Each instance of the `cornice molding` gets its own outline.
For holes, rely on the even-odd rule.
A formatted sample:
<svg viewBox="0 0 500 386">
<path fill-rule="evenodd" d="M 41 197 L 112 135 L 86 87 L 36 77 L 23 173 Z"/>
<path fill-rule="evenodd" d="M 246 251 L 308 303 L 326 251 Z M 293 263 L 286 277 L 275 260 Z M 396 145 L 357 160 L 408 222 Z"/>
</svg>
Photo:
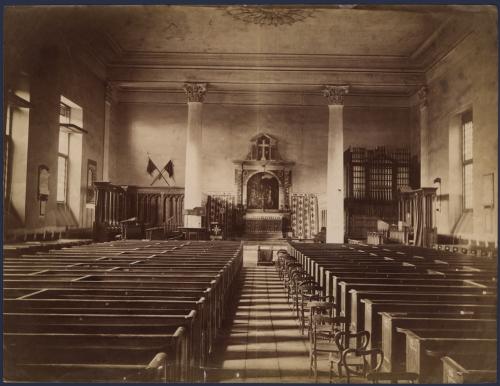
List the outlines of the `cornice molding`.
<svg viewBox="0 0 500 386">
<path fill-rule="evenodd" d="M 451 52 L 468 36 L 473 32 L 473 27 L 472 18 L 464 16 L 453 15 L 448 18 L 426 39 L 422 43 L 409 58 L 409 60 L 413 67 L 420 69 L 424 72 L 428 72 L 435 64 L 439 62 Z"/>
<path fill-rule="evenodd" d="M 72 49 L 72 55 L 79 60 L 82 64 L 86 66 L 89 71 L 102 81 L 105 81 L 107 76 L 106 66 L 99 56 L 98 56 L 90 49 L 86 46 L 76 46 L 75 49 Z"/>
<path fill-rule="evenodd" d="M 110 69 L 124 67 L 130 68 L 139 67 L 184 68 L 227 68 L 250 69 L 256 68 L 265 69 L 276 68 L 283 69 L 290 68 L 322 70 L 336 68 L 341 68 L 372 71 L 416 72 L 411 67 L 406 56 L 369 55 L 332 55 L 312 54 L 308 55 L 300 54 L 234 53 L 171 53 L 126 51 L 120 54 L 119 59 L 109 64 Z"/>
<path fill-rule="evenodd" d="M 256 106 L 260 105 L 273 106 L 285 106 L 312 107 L 325 108 L 325 99 L 321 94 L 321 87 L 317 86 L 314 91 L 298 92 L 247 92 L 213 90 L 213 86 L 211 83 L 211 91 L 207 94 L 203 103 L 209 105 L 247 105 Z M 120 88 L 118 95 L 118 101 L 123 104 L 132 103 L 158 104 L 165 105 L 186 105 L 186 96 L 181 88 L 169 89 L 164 89 L 141 87 L 143 88 Z M 409 108 L 409 97 L 405 95 L 394 95 L 350 93 L 350 98 L 345 100 L 345 106 L 350 107 L 368 107 Z"/>
<path fill-rule="evenodd" d="M 328 84 L 349 84 L 357 88 L 370 87 L 411 87 L 425 84 L 425 77 L 423 73 L 403 73 L 381 72 L 376 73 L 359 71 L 339 70 L 310 71 L 306 70 L 294 70 L 282 71 L 277 69 L 267 70 L 203 69 L 169 68 L 115 68 L 108 70 L 108 80 L 128 84 L 140 83 L 159 84 L 178 84 L 180 80 L 196 83 L 209 81 L 213 85 L 237 85 L 240 90 L 255 90 L 257 85 L 271 85 L 279 88 L 280 86 L 305 87 Z"/>
</svg>

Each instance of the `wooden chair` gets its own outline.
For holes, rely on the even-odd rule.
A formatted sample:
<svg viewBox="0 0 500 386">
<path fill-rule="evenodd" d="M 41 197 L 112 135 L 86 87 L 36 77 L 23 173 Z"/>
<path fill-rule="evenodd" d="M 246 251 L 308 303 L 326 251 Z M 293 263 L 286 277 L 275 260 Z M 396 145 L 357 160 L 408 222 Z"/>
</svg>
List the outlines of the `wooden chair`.
<svg viewBox="0 0 500 386">
<path fill-rule="evenodd" d="M 329 358 L 330 366 L 330 382 L 332 379 L 333 371 L 333 367 L 337 366 L 337 375 L 342 378 L 342 368 L 346 366 L 344 361 L 346 357 L 343 353 L 350 348 L 351 342 L 354 342 L 354 349 L 360 352 L 366 351 L 370 340 L 370 333 L 367 331 L 350 332 L 350 331 L 345 330 L 335 334 L 335 343 L 338 348 L 338 355 L 334 356 L 335 352 L 330 352 Z M 350 368 L 357 366 L 364 366 L 364 357 L 362 361 L 359 357 L 354 361 L 350 358 L 351 360 L 349 364 Z M 349 381 L 349 374 L 348 379 Z"/>
<path fill-rule="evenodd" d="M 284 287 L 287 292 L 287 297 L 288 295 L 289 285 L 293 272 L 298 269 L 302 269 L 302 265 L 296 261 L 292 260 L 293 261 L 286 261 L 284 266 L 283 269 L 283 283 Z"/>
<path fill-rule="evenodd" d="M 345 368 L 348 385 L 352 376 L 366 377 L 371 373 L 371 379 L 377 379 L 376 374 L 381 367 L 383 362 L 383 351 L 377 348 L 368 350 L 365 349 L 349 348 L 342 352 L 341 366 Z M 372 358 L 377 357 L 375 366 L 372 368 Z"/>
<path fill-rule="evenodd" d="M 299 319 L 301 327 L 301 333 L 303 336 L 306 323 L 306 309 L 309 310 L 308 306 L 309 302 L 314 301 L 318 301 L 327 299 L 322 295 L 323 288 L 317 283 L 312 279 L 308 279 L 298 284 L 299 305 Z"/>
<path fill-rule="evenodd" d="M 309 309 L 309 316 L 308 320 L 309 322 L 307 326 L 308 330 L 308 338 L 310 338 L 313 325 L 311 321 L 314 315 L 321 315 L 333 318 L 336 314 L 337 309 L 338 309 L 337 305 L 333 301 L 333 299 L 328 299 L 328 301 L 320 300 L 311 301 L 306 305 Z"/>
<path fill-rule="evenodd" d="M 336 336 L 341 332 L 345 330 L 347 321 L 346 317 L 333 317 L 321 314 L 316 314 L 311 316 L 310 325 L 309 344 L 310 370 L 317 379 L 317 364 L 318 356 L 322 353 L 332 354 L 332 352 L 340 354 L 341 350 L 336 342 Z"/>
<path fill-rule="evenodd" d="M 288 293 L 289 297 L 292 301 L 292 310 L 295 311 L 297 320 L 300 320 L 300 288 L 301 284 L 314 283 L 314 282 L 307 272 L 300 267 L 299 267 L 291 274 L 289 283 L 288 288 Z"/>
<path fill-rule="evenodd" d="M 283 272 L 285 268 L 286 264 L 286 261 L 294 261 L 295 259 L 289 255 L 288 254 L 286 250 L 282 249 L 281 249 L 277 251 L 277 258 L 275 267 L 281 280 L 283 279 Z"/>
</svg>

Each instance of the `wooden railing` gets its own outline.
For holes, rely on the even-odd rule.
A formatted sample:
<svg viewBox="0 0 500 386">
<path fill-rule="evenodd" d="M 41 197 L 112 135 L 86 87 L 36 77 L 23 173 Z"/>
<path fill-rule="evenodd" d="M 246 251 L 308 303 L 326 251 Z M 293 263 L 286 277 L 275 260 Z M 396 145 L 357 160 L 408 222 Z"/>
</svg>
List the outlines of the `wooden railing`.
<svg viewBox="0 0 500 386">
<path fill-rule="evenodd" d="M 124 186 L 114 185 L 108 182 L 96 182 L 96 214 L 94 227 L 97 240 L 108 239 L 120 232 L 121 221 L 133 218 L 143 229 L 164 226 L 172 226 L 177 227 L 182 226 L 183 222 L 184 188 L 168 187 L 150 187 Z"/>
<path fill-rule="evenodd" d="M 182 224 L 176 216 L 172 216 L 163 223 L 163 225 L 154 227 L 146 228 L 145 230 L 146 234 L 146 238 L 150 240 L 155 239 L 165 239 L 171 235 L 178 230 L 178 228 L 182 226 Z"/>
</svg>

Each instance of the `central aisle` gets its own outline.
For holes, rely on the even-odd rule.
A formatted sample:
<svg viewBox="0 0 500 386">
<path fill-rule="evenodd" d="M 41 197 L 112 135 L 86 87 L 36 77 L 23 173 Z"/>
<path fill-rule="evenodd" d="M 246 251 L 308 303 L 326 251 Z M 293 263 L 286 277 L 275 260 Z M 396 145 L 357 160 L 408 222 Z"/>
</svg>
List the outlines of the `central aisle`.
<svg viewBox="0 0 500 386">
<path fill-rule="evenodd" d="M 244 266 L 242 272 L 242 284 L 239 299 L 233 308 L 234 315 L 233 322 L 222 331 L 222 335 L 217 342 L 217 350 L 211 364 L 207 382 L 301 382 L 310 383 L 315 381 L 309 374 L 309 359 L 307 335 L 301 336 L 298 324 L 286 300 L 286 294 L 274 266 Z M 319 382 L 328 382 L 328 373 L 320 373 Z"/>
</svg>

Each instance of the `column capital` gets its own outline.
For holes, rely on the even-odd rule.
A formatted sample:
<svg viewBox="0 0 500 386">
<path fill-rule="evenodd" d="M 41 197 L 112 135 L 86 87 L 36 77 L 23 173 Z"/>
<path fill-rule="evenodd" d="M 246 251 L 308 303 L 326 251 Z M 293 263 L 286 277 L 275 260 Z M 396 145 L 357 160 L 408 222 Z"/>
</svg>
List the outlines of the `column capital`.
<svg viewBox="0 0 500 386">
<path fill-rule="evenodd" d="M 329 105 L 344 105 L 344 97 L 349 91 L 349 85 L 325 85 L 322 91 L 323 94 L 328 100 Z"/>
<path fill-rule="evenodd" d="M 428 87 L 426 86 L 422 86 L 417 92 L 420 107 L 427 107 L 427 103 Z"/>
<path fill-rule="evenodd" d="M 207 91 L 207 83 L 186 83 L 182 86 L 187 95 L 188 101 L 189 102 L 203 102 L 204 100 L 205 95 Z"/>
<path fill-rule="evenodd" d="M 105 95 L 105 100 L 106 102 L 111 103 L 117 99 L 117 94 L 116 96 L 117 90 L 117 85 L 113 82 L 106 82 Z"/>
</svg>

